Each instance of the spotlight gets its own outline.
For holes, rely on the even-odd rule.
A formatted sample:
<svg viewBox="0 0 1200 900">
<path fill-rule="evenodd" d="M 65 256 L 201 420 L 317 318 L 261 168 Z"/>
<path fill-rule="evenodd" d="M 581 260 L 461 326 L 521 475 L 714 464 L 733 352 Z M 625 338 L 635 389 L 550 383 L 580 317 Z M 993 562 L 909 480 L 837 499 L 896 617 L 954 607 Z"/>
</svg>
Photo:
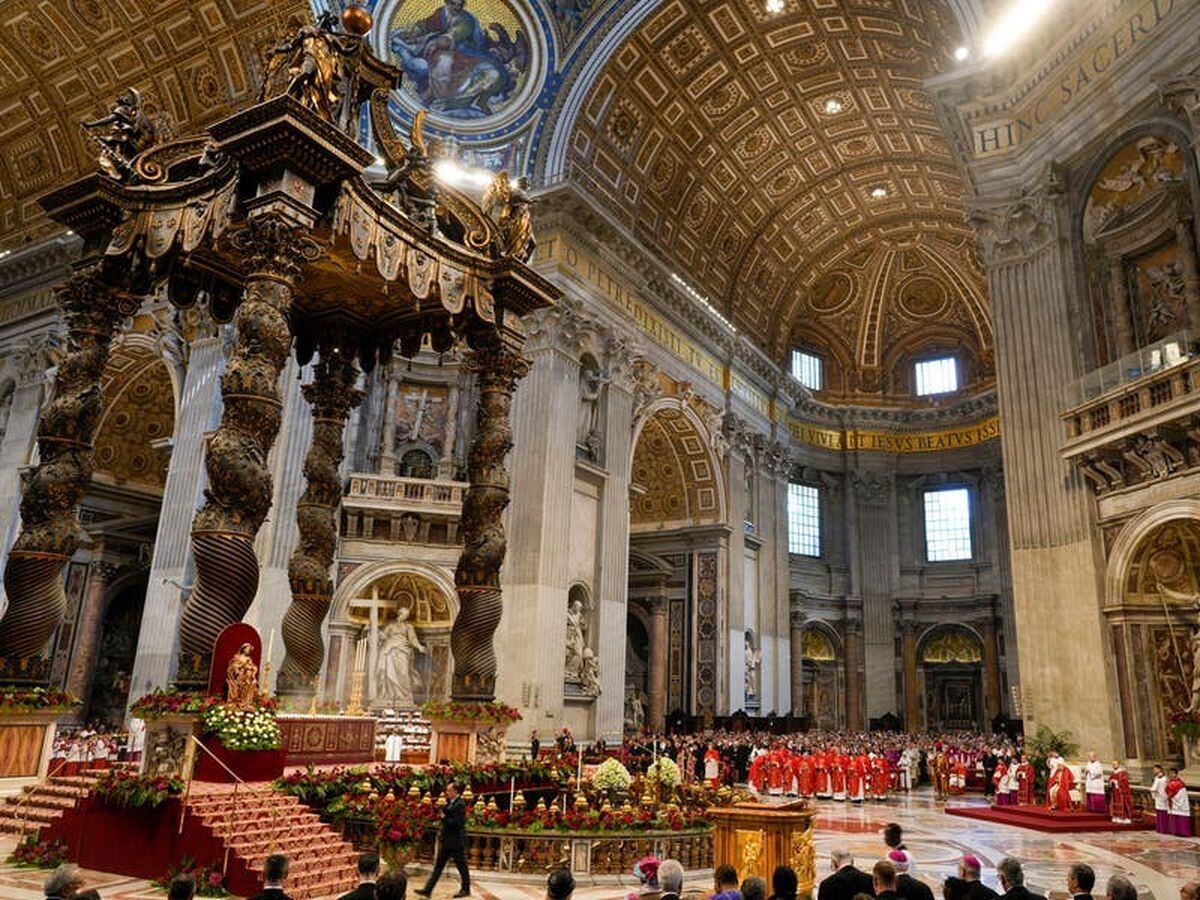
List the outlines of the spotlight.
<svg viewBox="0 0 1200 900">
<path fill-rule="evenodd" d="M 954 52 L 954 57 L 956 60 L 961 62 L 966 60 L 970 55 L 970 49 L 966 46 L 959 46 Z"/>
<path fill-rule="evenodd" d="M 438 179 L 446 183 L 459 186 L 483 188 L 488 186 L 495 176 L 490 171 L 466 167 L 451 159 L 441 159 L 434 164 L 434 172 Z"/>
<path fill-rule="evenodd" d="M 825 113 L 829 115 L 835 115 L 841 113 L 844 107 L 842 103 L 836 98 L 830 98 L 825 101 L 824 108 Z"/>
<path fill-rule="evenodd" d="M 877 186 L 870 191 L 870 196 L 875 199 L 883 199 L 889 194 L 886 188 L 882 186 Z"/>
<path fill-rule="evenodd" d="M 385 159 L 381 156 L 376 156 L 373 162 L 374 165 L 382 167 L 386 165 Z"/>
<path fill-rule="evenodd" d="M 770 14 L 777 14 L 783 11 L 785 4 L 784 0 L 766 0 L 765 5 L 766 11 Z"/>
<path fill-rule="evenodd" d="M 1001 55 L 1014 47 L 1027 35 L 1030 30 L 1054 4 L 1049 0 L 1014 0 L 1003 15 L 995 21 L 984 42 L 983 49 L 984 56 L 993 57 Z"/>
</svg>

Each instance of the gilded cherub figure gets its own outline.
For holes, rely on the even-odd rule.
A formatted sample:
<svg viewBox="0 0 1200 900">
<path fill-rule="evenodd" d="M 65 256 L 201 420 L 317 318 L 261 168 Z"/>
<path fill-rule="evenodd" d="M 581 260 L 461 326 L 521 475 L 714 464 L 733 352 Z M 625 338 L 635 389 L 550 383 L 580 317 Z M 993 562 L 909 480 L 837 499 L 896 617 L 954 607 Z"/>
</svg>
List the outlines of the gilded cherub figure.
<svg viewBox="0 0 1200 900">
<path fill-rule="evenodd" d="M 132 161 L 139 153 L 154 145 L 157 135 L 157 128 L 145 111 L 140 93 L 135 88 L 129 88 L 117 97 L 109 114 L 95 120 L 80 122 L 81 126 L 96 140 L 100 148 L 98 165 L 105 174 L 118 181 L 124 181 L 132 172 Z"/>
<path fill-rule="evenodd" d="M 527 192 L 528 184 L 526 177 L 519 177 L 513 182 L 506 171 L 501 171 L 490 184 L 482 199 L 483 212 L 494 217 L 500 230 L 503 245 L 501 249 L 504 254 L 527 262 L 537 246 L 532 227 L 531 211 L 532 201 Z"/>
</svg>

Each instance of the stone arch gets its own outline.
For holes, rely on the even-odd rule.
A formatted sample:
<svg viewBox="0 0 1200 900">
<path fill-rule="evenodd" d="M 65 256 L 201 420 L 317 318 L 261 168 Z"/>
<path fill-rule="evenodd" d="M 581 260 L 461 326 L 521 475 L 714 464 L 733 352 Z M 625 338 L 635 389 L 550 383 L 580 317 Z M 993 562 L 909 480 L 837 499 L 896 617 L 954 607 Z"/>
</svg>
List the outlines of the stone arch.
<svg viewBox="0 0 1200 900">
<path fill-rule="evenodd" d="M 643 493 L 631 500 L 631 526 L 634 531 L 657 530 L 726 522 L 726 499 L 723 473 L 709 430 L 691 407 L 677 399 L 665 398 L 651 404 L 636 424 L 633 439 L 632 480 L 643 488 Z"/>
<path fill-rule="evenodd" d="M 1163 526 L 1173 522 L 1188 521 L 1200 529 L 1200 499 L 1179 499 L 1161 503 L 1141 513 L 1126 523 L 1117 536 L 1109 552 L 1105 573 L 1105 607 L 1116 608 L 1124 604 L 1126 593 L 1127 578 L 1139 552 L 1143 551 L 1146 540 L 1151 537 Z"/>
<path fill-rule="evenodd" d="M 842 642 L 836 631 L 824 621 L 808 621 L 801 631 L 801 657 L 800 706 L 813 726 L 822 729 L 836 729 L 845 723 L 843 666 L 844 658 Z"/>
<path fill-rule="evenodd" d="M 412 561 L 397 561 L 392 560 L 361 564 L 339 582 L 332 603 L 334 612 L 332 620 L 338 622 L 350 622 L 349 606 L 352 600 L 362 596 L 376 583 L 391 576 L 406 575 L 425 580 L 440 592 L 446 603 L 447 627 L 451 624 L 458 611 L 457 593 L 454 584 L 452 571 L 430 564 Z"/>
</svg>

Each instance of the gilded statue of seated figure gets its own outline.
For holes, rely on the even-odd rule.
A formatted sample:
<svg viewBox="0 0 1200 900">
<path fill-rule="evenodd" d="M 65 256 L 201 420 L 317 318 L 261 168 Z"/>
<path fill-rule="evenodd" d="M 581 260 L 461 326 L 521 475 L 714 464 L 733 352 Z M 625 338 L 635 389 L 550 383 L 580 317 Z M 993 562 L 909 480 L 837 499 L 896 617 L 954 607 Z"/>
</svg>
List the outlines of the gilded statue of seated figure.
<svg viewBox="0 0 1200 900">
<path fill-rule="evenodd" d="M 249 709 L 254 707 L 257 699 L 258 689 L 257 681 L 258 669 L 252 658 L 252 645 L 244 642 L 230 661 L 227 668 L 227 702 L 235 708 Z"/>
</svg>

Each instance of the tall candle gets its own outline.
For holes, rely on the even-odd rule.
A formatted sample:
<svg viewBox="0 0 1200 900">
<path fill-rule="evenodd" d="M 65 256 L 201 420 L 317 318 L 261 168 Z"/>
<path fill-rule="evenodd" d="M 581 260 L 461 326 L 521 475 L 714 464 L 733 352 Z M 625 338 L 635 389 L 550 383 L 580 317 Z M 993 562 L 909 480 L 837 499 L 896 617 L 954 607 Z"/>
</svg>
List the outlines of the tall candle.
<svg viewBox="0 0 1200 900">
<path fill-rule="evenodd" d="M 515 797 L 515 775 L 511 777 L 510 786 L 510 802 L 509 806 L 510 812 L 513 808 Z"/>
<path fill-rule="evenodd" d="M 273 628 L 269 634 L 268 645 L 265 662 L 270 662 L 273 657 L 273 647 L 275 632 Z"/>
</svg>

